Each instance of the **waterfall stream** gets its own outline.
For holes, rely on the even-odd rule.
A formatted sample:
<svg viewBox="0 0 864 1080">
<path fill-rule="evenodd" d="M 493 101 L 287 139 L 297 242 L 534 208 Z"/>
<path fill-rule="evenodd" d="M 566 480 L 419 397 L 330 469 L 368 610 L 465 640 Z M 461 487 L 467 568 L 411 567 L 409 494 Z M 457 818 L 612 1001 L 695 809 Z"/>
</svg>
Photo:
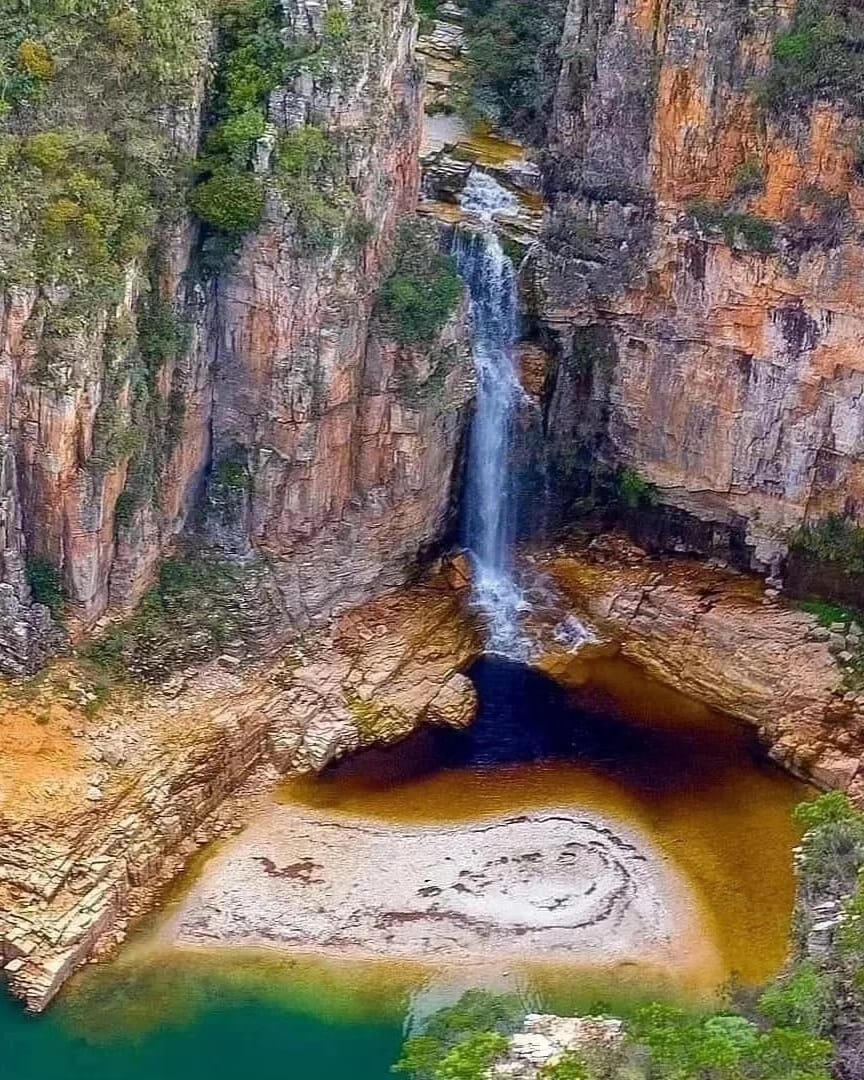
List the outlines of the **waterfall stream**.
<svg viewBox="0 0 864 1080">
<path fill-rule="evenodd" d="M 477 229 L 457 229 L 453 253 L 470 293 L 473 323 L 473 350 L 478 383 L 476 410 L 470 440 L 464 523 L 465 543 L 473 563 L 475 604 L 488 619 L 488 646 L 490 651 L 511 657 L 524 653 L 517 617 L 525 605 L 512 568 L 516 521 L 510 462 L 515 416 L 524 396 L 515 366 L 514 354 L 519 322 L 517 275 L 512 262 L 504 251 L 492 225 L 494 214 L 513 209 L 518 200 L 484 172 L 472 171 L 461 199 L 462 209 L 477 222 Z"/>
</svg>

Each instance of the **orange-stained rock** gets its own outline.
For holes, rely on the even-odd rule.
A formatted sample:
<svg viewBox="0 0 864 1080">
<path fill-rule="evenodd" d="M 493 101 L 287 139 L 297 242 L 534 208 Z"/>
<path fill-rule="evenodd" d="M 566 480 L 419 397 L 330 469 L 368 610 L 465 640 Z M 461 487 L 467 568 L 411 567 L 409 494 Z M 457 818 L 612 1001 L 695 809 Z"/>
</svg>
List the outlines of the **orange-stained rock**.
<svg viewBox="0 0 864 1080">
<path fill-rule="evenodd" d="M 738 533 L 756 568 L 776 567 L 789 529 L 829 512 L 843 512 L 864 523 L 864 430 L 860 407 L 864 384 L 864 250 L 859 242 L 864 186 L 856 165 L 862 121 L 839 101 L 822 101 L 796 115 L 767 113 L 758 100 L 759 87 L 770 69 L 773 44 L 787 26 L 794 4 L 784 0 L 745 9 L 727 0 L 650 5 L 641 0 L 616 0 L 607 13 L 573 0 L 565 22 L 562 72 L 553 116 L 547 186 L 551 207 L 543 246 L 534 260 L 540 315 L 558 336 L 561 356 L 547 396 L 543 466 L 566 475 L 581 451 L 584 469 L 630 467 L 659 488 L 660 502 Z M 733 222 L 727 235 L 691 214 L 692 200 L 708 200 L 727 213 L 754 217 L 774 228 L 774 251 L 754 251 Z M 598 326 L 609 336 L 605 362 L 585 369 L 584 327 Z"/>
<path fill-rule="evenodd" d="M 246 805 L 271 789 L 279 775 L 320 769 L 335 758 L 372 744 L 397 741 L 423 723 L 461 726 L 472 720 L 477 701 L 471 682 L 460 673 L 480 653 L 480 640 L 457 595 L 439 579 L 352 610 L 328 630 L 293 643 L 268 660 L 227 670 L 217 661 L 177 687 L 142 695 L 116 693 L 98 710 L 87 671 L 72 665 L 54 665 L 33 693 L 0 686 L 4 722 L 0 726 L 0 962 L 20 960 L 9 973 L 11 989 L 33 1009 L 43 1009 L 71 973 L 97 951 L 123 940 L 129 916 L 156 904 L 159 886 L 179 870 L 201 843 L 231 829 Z M 254 773 L 242 800 L 230 797 Z"/>
</svg>

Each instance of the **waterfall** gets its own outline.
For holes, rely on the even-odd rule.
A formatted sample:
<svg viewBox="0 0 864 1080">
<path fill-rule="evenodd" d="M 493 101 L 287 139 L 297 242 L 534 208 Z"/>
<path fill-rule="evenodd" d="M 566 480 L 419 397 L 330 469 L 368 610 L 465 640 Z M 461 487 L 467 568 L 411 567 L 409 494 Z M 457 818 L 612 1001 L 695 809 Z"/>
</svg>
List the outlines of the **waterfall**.
<svg viewBox="0 0 864 1080">
<path fill-rule="evenodd" d="M 519 613 L 526 606 L 514 576 L 513 558 L 516 521 L 510 462 L 515 417 L 524 395 L 515 367 L 514 354 L 519 322 L 516 268 L 503 250 L 492 224 L 494 214 L 515 208 L 517 198 L 483 172 L 473 170 L 461 198 L 462 209 L 477 221 L 478 229 L 457 229 L 453 252 L 470 294 L 473 325 L 473 351 L 478 384 L 476 409 L 470 437 L 464 516 L 464 540 L 473 564 L 475 605 L 488 619 L 488 643 L 490 651 L 510 656 L 520 656 L 524 649 L 518 624 Z"/>
</svg>

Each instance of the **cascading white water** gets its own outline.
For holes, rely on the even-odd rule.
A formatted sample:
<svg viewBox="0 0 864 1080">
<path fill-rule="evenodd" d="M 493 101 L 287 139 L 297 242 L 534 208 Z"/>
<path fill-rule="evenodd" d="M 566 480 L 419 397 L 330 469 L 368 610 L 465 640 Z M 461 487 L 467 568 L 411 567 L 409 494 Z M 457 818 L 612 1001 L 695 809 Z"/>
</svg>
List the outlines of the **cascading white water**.
<svg viewBox="0 0 864 1080">
<path fill-rule="evenodd" d="M 465 543 L 473 562 L 475 603 L 488 619 L 488 646 L 490 651 L 510 656 L 519 656 L 525 651 L 518 624 L 519 613 L 525 606 L 512 569 L 516 519 L 510 463 L 514 421 L 524 395 L 514 364 L 514 349 L 518 334 L 518 298 L 516 270 L 503 249 L 491 223 L 495 214 L 517 208 L 517 198 L 486 174 L 474 169 L 460 199 L 463 210 L 478 222 L 478 229 L 457 229 L 453 253 L 470 293 L 473 324 L 473 349 L 478 384 L 476 410 L 470 438 L 464 521 Z"/>
</svg>

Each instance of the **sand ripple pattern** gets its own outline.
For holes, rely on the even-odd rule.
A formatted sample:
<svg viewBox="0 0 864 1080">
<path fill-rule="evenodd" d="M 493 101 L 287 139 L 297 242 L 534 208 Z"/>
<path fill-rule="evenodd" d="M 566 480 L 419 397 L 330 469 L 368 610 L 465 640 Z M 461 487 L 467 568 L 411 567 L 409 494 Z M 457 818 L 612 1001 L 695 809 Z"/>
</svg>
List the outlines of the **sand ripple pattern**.
<svg viewBox="0 0 864 1080">
<path fill-rule="evenodd" d="M 565 812 L 534 813 L 460 825 L 416 827 L 327 819 L 281 807 L 256 822 L 212 862 L 184 902 L 171 930 L 176 942 L 190 944 L 263 945 L 340 955 L 472 962 L 506 958 L 565 958 L 570 962 L 604 963 L 667 956 L 697 931 L 696 917 L 676 872 L 649 841 L 625 827 Z"/>
</svg>

